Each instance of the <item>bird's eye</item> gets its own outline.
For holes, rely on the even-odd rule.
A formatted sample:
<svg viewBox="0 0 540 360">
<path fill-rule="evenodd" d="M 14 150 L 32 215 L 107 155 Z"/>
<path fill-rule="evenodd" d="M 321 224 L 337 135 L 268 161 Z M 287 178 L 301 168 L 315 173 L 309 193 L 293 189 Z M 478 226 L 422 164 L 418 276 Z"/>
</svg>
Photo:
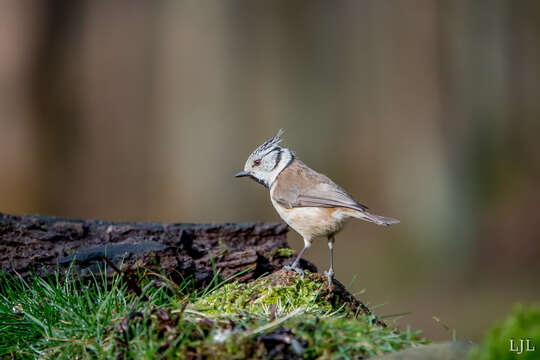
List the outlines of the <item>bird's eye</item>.
<svg viewBox="0 0 540 360">
<path fill-rule="evenodd" d="M 259 166 L 261 164 L 261 160 L 255 160 L 253 163 L 254 166 Z"/>
</svg>

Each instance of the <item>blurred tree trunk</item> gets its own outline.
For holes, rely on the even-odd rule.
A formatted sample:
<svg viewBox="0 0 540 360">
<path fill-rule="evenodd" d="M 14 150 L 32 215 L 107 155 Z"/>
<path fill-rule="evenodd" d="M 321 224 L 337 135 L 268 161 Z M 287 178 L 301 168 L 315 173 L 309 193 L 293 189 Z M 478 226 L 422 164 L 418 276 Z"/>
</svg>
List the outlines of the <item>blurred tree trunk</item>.
<svg viewBox="0 0 540 360">
<path fill-rule="evenodd" d="M 38 143 L 37 148 L 39 185 L 37 210 L 56 214 L 131 219 L 150 217 L 144 211 L 152 191 L 148 184 L 151 173 L 151 152 L 154 142 L 150 114 L 152 100 L 153 14 L 158 4 L 144 1 L 114 2 L 53 1 L 42 5 L 43 26 L 39 34 L 33 74 L 35 113 L 34 129 Z M 109 203 L 107 209 L 102 208 L 103 203 Z"/>
<path fill-rule="evenodd" d="M 80 122 L 82 115 L 80 87 L 78 79 L 80 55 L 77 51 L 81 34 L 81 21 L 84 17 L 85 5 L 80 1 L 55 1 L 44 3 L 35 3 L 41 18 L 39 31 L 36 32 L 36 47 L 31 82 L 33 89 L 32 93 L 33 99 L 36 167 L 35 176 L 39 178 L 36 196 L 37 210 L 58 213 L 67 211 L 74 199 L 73 191 L 76 185 L 74 179 L 76 162 L 81 161 L 79 145 L 81 141 Z"/>
</svg>

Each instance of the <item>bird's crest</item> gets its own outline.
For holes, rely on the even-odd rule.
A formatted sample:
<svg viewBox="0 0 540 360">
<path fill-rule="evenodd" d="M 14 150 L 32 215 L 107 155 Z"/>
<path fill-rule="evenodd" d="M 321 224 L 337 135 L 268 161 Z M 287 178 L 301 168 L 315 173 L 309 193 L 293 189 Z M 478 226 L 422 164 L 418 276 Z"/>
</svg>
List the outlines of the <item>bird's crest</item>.
<svg viewBox="0 0 540 360">
<path fill-rule="evenodd" d="M 267 140 L 261 145 L 256 149 L 252 152 L 257 154 L 264 153 L 275 148 L 283 140 L 279 137 L 284 133 L 283 129 L 280 129 L 275 136 Z"/>
</svg>

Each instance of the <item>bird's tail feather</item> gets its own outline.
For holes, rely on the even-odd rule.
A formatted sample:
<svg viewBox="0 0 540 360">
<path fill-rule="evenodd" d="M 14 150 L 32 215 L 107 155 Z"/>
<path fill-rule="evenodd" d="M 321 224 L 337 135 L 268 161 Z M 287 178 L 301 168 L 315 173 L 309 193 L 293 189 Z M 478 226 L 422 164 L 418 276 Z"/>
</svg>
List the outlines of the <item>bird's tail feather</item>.
<svg viewBox="0 0 540 360">
<path fill-rule="evenodd" d="M 367 221 L 372 222 L 378 225 L 384 226 L 388 226 L 390 225 L 399 223 L 400 221 L 396 219 L 388 217 L 385 217 L 369 213 L 370 212 L 356 212 L 355 217 Z"/>
</svg>

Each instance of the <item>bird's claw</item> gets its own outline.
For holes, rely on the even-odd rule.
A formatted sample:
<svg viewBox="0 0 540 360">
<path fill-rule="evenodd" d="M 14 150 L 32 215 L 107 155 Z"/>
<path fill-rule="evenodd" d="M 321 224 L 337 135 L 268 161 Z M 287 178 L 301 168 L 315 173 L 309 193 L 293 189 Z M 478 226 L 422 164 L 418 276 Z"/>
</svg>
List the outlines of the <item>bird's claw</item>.
<svg viewBox="0 0 540 360">
<path fill-rule="evenodd" d="M 330 272 L 325 270 L 323 273 L 327 278 L 328 280 L 328 288 L 332 291 L 333 279 L 334 272 Z"/>
<path fill-rule="evenodd" d="M 298 267 L 296 266 L 291 266 L 286 265 L 286 266 L 282 267 L 286 270 L 294 271 L 303 276 L 304 276 L 304 271 Z"/>
</svg>

